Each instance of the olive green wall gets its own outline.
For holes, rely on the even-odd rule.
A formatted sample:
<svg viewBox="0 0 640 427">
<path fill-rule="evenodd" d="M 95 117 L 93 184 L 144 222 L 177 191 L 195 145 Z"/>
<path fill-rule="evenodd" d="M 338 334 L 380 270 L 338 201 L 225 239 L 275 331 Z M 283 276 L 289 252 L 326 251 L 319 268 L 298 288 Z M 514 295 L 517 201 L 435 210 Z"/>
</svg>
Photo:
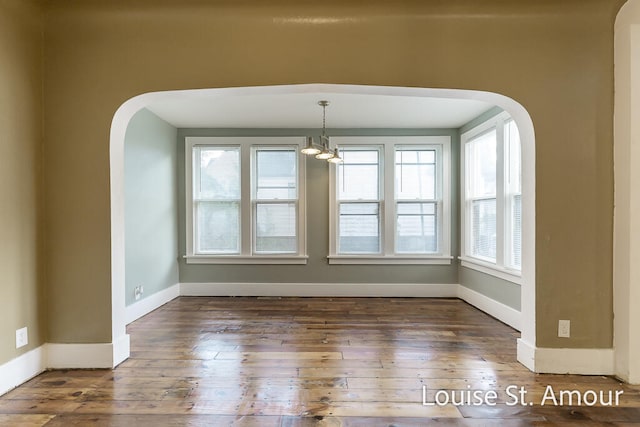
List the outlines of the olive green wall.
<svg viewBox="0 0 640 427">
<path fill-rule="evenodd" d="M 178 208 L 177 160 L 176 139 L 177 129 L 144 108 L 134 115 L 129 124 L 125 137 L 125 266 L 126 305 L 136 302 L 134 288 L 141 285 L 144 290 L 141 300 L 178 283 L 178 228 L 177 220 Z"/>
<path fill-rule="evenodd" d="M 159 90 L 327 82 L 333 83 L 473 89 L 500 93 L 518 101 L 530 112 L 536 132 L 536 277 L 537 345 L 544 347 L 612 347 L 612 195 L 613 21 L 623 0 L 483 0 L 405 0 L 400 3 L 378 0 L 366 4 L 352 0 L 318 2 L 283 0 L 266 3 L 261 1 L 141 0 L 53 0 L 47 3 L 45 42 L 45 216 L 47 229 L 46 250 L 50 342 L 109 342 L 111 337 L 110 274 L 109 135 L 112 115 L 125 100 L 142 93 Z M 572 339 L 556 339 L 557 319 L 572 319 Z"/>
<path fill-rule="evenodd" d="M 42 78 L 43 18 L 38 2 L 23 0 L 0 0 L 0 312 L 3 316 L 0 325 L 0 365 L 42 344 L 45 338 L 44 321 L 46 317 L 45 310 L 42 274 L 42 215 Z M 19 349 L 15 348 L 15 330 L 28 326 L 29 344 Z"/>
<path fill-rule="evenodd" d="M 307 158 L 306 168 L 307 202 L 307 245 L 309 258 L 307 265 L 203 265 L 187 264 L 181 257 L 180 266 L 180 283 L 218 282 L 265 283 L 431 283 L 439 284 L 457 283 L 458 273 L 457 261 L 453 260 L 450 265 L 430 265 L 426 266 L 408 265 L 329 265 L 327 258 L 329 250 L 329 165 L 326 161 L 319 161 L 313 158 Z M 320 130 L 316 129 L 179 129 L 179 169 L 178 173 L 180 193 L 179 250 L 181 255 L 185 255 L 185 203 L 184 136 L 320 136 Z M 458 238 L 456 223 L 458 216 L 458 190 L 459 139 L 457 129 L 335 129 L 330 132 L 331 136 L 378 135 L 443 135 L 451 138 L 451 235 L 452 254 L 457 256 Z"/>
</svg>

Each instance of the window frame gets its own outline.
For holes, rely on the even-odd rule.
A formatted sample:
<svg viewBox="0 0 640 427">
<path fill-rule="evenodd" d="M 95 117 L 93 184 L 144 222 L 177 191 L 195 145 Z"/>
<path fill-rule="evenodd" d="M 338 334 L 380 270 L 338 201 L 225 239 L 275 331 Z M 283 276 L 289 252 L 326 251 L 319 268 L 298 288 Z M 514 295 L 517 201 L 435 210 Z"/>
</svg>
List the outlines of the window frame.
<svg viewBox="0 0 640 427">
<path fill-rule="evenodd" d="M 381 250 L 379 254 L 338 254 L 338 233 L 339 211 L 337 165 L 330 165 L 329 182 L 329 252 L 328 259 L 330 264 L 397 264 L 450 265 L 452 260 L 451 251 L 451 137 L 444 135 L 436 136 L 354 136 L 332 137 L 332 143 L 340 147 L 381 147 L 379 172 L 380 188 L 380 246 Z M 396 224 L 397 220 L 396 207 L 398 201 L 395 196 L 395 156 L 396 148 L 423 148 L 436 150 L 436 181 L 440 180 L 440 184 L 436 184 L 436 196 L 440 198 L 437 223 L 438 243 L 438 251 L 434 253 L 415 254 L 395 252 L 395 245 L 397 229 Z M 408 202 L 411 200 L 401 200 L 401 202 Z"/>
<path fill-rule="evenodd" d="M 306 243 L 306 182 L 304 157 L 299 153 L 305 142 L 305 137 L 200 137 L 186 136 L 185 141 L 185 192 L 186 260 L 187 264 L 306 264 L 308 257 Z M 196 248 L 197 224 L 194 194 L 195 173 L 199 166 L 195 166 L 195 147 L 240 147 L 240 216 L 239 220 L 240 236 L 240 252 L 232 254 L 216 253 L 198 253 Z M 294 149 L 296 156 L 297 179 L 296 226 L 296 253 L 284 252 L 256 252 L 256 228 L 254 224 L 256 216 L 255 209 L 257 205 L 256 192 L 256 153 L 261 149 L 272 150 L 285 149 Z M 284 201 L 289 203 L 290 199 Z"/>
<path fill-rule="evenodd" d="M 508 153 L 507 140 L 504 135 L 505 125 L 514 119 L 506 112 L 502 112 L 461 134 L 460 167 L 460 179 L 461 187 L 460 196 L 461 254 L 459 258 L 462 266 L 482 272 L 516 284 L 522 284 L 522 276 L 521 269 L 513 268 L 508 261 L 511 257 L 510 245 L 512 225 L 510 210 L 511 203 L 508 199 L 511 195 L 506 174 L 510 167 Z M 472 235 L 472 200 L 493 199 L 493 197 L 477 197 L 473 198 L 468 195 L 469 187 L 469 143 L 495 129 L 496 135 L 496 261 L 473 254 L 472 249 L 473 242 Z M 523 161 L 520 157 L 520 166 Z"/>
</svg>

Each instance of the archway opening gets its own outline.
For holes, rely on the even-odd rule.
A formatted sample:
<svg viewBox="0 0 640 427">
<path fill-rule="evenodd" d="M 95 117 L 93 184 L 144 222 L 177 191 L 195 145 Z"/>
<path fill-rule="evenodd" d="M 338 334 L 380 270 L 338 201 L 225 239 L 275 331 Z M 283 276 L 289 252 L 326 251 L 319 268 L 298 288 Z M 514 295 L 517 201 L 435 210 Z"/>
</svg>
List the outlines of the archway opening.
<svg viewBox="0 0 640 427">
<path fill-rule="evenodd" d="M 225 105 L 230 99 L 237 100 L 243 97 L 268 97 L 298 94 L 322 94 L 340 96 L 382 96 L 417 100 L 422 99 L 467 100 L 483 102 L 507 112 L 518 128 L 521 142 L 522 176 L 521 274 L 520 315 L 513 321 L 521 331 L 518 349 L 518 360 L 530 369 L 534 369 L 534 357 L 530 349 L 535 349 L 535 142 L 533 125 L 530 116 L 522 106 L 514 100 L 499 94 L 467 90 L 343 85 L 311 84 L 302 85 L 273 86 L 158 92 L 140 95 L 125 102 L 117 111 L 112 122 L 110 146 L 111 164 L 112 300 L 112 337 L 116 349 L 114 356 L 116 364 L 128 357 L 128 339 L 125 328 L 127 322 L 125 284 L 125 178 L 125 136 L 132 117 L 140 110 L 155 105 L 165 105 L 185 103 L 201 103 Z M 453 262 L 456 266 L 458 261 L 454 258 Z"/>
</svg>

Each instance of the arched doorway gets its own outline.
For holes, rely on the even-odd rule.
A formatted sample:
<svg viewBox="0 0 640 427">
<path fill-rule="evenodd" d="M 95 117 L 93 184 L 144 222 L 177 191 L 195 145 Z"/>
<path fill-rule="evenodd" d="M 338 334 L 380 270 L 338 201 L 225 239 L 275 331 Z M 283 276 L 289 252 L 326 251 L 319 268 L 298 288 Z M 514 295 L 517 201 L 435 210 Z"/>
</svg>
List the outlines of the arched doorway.
<svg viewBox="0 0 640 427">
<path fill-rule="evenodd" d="M 125 294 L 124 221 L 124 143 L 127 126 L 134 114 L 147 105 L 160 100 L 225 96 L 290 94 L 310 92 L 317 93 L 331 93 L 436 98 L 465 99 L 479 100 L 498 106 L 509 113 L 519 129 L 522 148 L 522 275 L 521 302 L 521 336 L 518 347 L 518 360 L 530 369 L 534 369 L 534 353 L 529 350 L 535 348 L 536 342 L 535 319 L 535 144 L 533 124 L 529 115 L 521 105 L 512 99 L 495 93 L 464 90 L 342 85 L 312 84 L 304 85 L 272 86 L 161 92 L 144 94 L 128 100 L 117 111 L 112 122 L 110 142 L 111 200 L 112 282 L 112 338 L 114 343 L 122 343 L 114 356 L 116 364 L 128 357 L 128 337 L 126 333 Z"/>
</svg>

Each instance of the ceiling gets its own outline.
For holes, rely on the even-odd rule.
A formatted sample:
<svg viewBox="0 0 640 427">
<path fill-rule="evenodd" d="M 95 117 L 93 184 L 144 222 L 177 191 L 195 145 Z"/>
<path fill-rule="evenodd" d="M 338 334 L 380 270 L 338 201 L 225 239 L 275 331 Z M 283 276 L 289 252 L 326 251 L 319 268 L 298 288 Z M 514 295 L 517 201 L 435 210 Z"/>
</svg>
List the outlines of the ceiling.
<svg viewBox="0 0 640 427">
<path fill-rule="evenodd" d="M 459 128 L 495 105 L 481 101 L 466 99 L 366 94 L 312 92 L 308 93 L 269 94 L 250 94 L 192 97 L 167 97 L 148 104 L 147 108 L 161 118 L 178 128 L 319 128 L 322 124 L 322 109 L 318 104 L 318 100 L 329 100 L 330 104 L 326 111 L 327 128 Z"/>
</svg>

